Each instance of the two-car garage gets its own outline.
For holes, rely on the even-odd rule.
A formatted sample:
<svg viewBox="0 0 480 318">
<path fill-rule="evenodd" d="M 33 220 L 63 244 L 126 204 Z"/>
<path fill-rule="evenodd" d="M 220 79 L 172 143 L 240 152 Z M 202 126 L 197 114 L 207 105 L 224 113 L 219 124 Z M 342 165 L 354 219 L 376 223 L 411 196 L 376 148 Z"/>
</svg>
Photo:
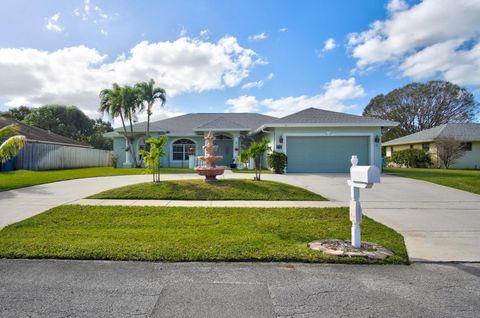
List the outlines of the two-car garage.
<svg viewBox="0 0 480 318">
<path fill-rule="evenodd" d="M 359 165 L 366 165 L 370 164 L 371 147 L 370 136 L 285 136 L 285 148 L 288 158 L 287 173 L 343 173 L 348 172 L 351 165 L 350 161 L 351 155 L 357 155 L 359 161 Z"/>
</svg>

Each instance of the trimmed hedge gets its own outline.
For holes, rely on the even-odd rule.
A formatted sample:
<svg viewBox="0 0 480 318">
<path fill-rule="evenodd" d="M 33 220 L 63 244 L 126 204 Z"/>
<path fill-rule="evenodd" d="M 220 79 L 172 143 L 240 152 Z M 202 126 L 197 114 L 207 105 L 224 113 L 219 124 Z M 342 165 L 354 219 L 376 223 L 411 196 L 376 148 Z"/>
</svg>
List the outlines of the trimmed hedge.
<svg viewBox="0 0 480 318">
<path fill-rule="evenodd" d="M 432 165 L 432 161 L 430 156 L 431 155 L 420 149 L 407 149 L 405 150 L 397 151 L 392 154 L 391 161 L 392 162 L 398 165 L 403 166 L 410 168 L 424 168 L 428 167 Z"/>
</svg>

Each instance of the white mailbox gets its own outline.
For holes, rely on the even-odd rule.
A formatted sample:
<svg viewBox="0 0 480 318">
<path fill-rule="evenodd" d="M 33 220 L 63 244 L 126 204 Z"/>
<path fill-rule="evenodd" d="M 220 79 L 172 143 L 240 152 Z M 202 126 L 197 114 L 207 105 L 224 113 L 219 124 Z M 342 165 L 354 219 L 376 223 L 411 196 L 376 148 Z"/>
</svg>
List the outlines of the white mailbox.
<svg viewBox="0 0 480 318">
<path fill-rule="evenodd" d="M 378 167 L 374 166 L 352 166 L 350 170 L 351 180 L 355 183 L 362 183 L 371 185 L 374 183 L 379 183 L 380 181 L 380 171 Z"/>
<path fill-rule="evenodd" d="M 380 183 L 380 171 L 378 167 L 374 166 L 357 166 L 358 160 L 357 156 L 352 156 L 351 161 L 352 165 L 350 169 L 350 180 L 348 180 L 348 184 L 351 188 L 350 211 L 350 219 L 352 223 L 352 246 L 356 248 L 361 248 L 360 226 L 362 219 L 362 208 L 359 200 L 360 194 L 359 188 L 371 188 L 374 183 Z"/>
</svg>

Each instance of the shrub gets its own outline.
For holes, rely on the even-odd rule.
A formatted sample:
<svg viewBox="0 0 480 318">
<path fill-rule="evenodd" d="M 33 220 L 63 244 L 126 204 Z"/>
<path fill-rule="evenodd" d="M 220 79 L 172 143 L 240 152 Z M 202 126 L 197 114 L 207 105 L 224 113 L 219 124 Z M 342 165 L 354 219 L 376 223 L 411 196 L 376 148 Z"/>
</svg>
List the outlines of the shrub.
<svg viewBox="0 0 480 318">
<path fill-rule="evenodd" d="M 281 174 L 283 173 L 288 162 L 288 160 L 287 156 L 283 153 L 274 151 L 267 156 L 267 164 L 273 169 L 274 173 Z"/>
<path fill-rule="evenodd" d="M 115 168 L 117 168 L 118 159 L 118 155 L 116 154 L 112 154 L 110 158 L 110 162 L 112 167 Z"/>
<path fill-rule="evenodd" d="M 399 151 L 393 153 L 391 159 L 392 162 L 398 165 L 407 167 L 412 168 L 416 168 L 427 167 L 431 165 L 432 161 L 430 156 L 431 155 L 420 149 L 408 149 Z"/>
</svg>

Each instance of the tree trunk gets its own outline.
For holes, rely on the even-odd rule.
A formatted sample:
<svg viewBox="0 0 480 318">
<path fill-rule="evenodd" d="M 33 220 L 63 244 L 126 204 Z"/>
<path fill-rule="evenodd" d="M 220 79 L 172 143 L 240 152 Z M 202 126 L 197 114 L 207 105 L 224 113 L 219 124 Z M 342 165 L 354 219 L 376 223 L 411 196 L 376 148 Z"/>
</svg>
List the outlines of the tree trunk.
<svg viewBox="0 0 480 318">
<path fill-rule="evenodd" d="M 133 128 L 132 115 L 130 111 L 128 116 L 130 124 L 131 138 L 131 142 L 130 140 L 131 145 L 130 150 L 131 148 L 131 153 L 133 158 L 132 159 L 135 167 L 138 168 L 139 166 L 136 158 L 134 149 L 133 148 L 133 143 L 134 137 Z"/>
<path fill-rule="evenodd" d="M 261 173 L 262 167 L 263 155 L 260 156 L 259 166 L 260 170 L 259 168 L 258 181 L 261 181 Z"/>
<path fill-rule="evenodd" d="M 122 112 L 120 112 L 120 117 L 122 122 L 123 130 L 124 128 L 125 137 L 129 146 L 129 151 L 132 157 L 132 160 L 134 160 L 133 146 L 131 141 L 128 137 L 127 129 L 126 128 L 124 118 Z"/>
</svg>

